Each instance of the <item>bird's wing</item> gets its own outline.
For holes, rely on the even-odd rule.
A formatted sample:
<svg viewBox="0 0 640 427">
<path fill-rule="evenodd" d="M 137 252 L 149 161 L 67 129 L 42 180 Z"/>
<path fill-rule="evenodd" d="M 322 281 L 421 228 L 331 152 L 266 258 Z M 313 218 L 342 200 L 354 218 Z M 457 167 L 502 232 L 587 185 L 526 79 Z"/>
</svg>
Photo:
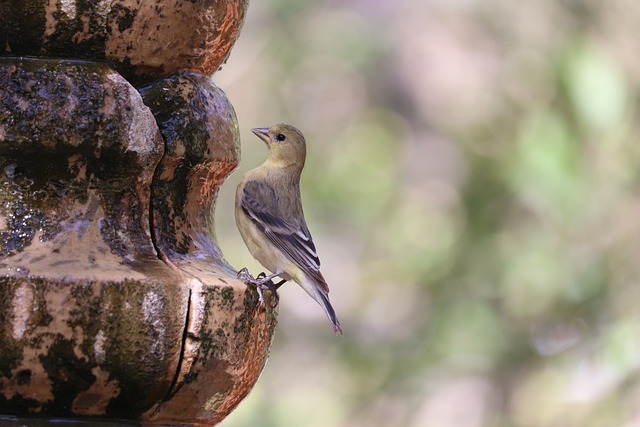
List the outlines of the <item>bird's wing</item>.
<svg viewBox="0 0 640 427">
<path fill-rule="evenodd" d="M 320 284 L 324 291 L 328 293 L 328 287 L 320 271 L 320 261 L 311 236 L 303 218 L 293 218 L 284 214 L 278 207 L 277 197 L 274 189 L 266 183 L 261 181 L 248 181 L 244 187 L 241 202 L 241 207 L 244 212 L 265 236 L 272 243 L 286 255 L 307 274 Z"/>
</svg>

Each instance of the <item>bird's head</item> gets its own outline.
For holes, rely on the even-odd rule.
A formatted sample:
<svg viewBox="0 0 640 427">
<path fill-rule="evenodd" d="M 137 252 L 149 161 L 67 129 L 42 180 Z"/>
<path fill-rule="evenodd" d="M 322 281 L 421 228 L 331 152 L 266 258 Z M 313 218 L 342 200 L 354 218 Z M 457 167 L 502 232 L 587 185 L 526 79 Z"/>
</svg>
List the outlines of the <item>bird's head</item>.
<svg viewBox="0 0 640 427">
<path fill-rule="evenodd" d="M 303 134 L 296 128 L 290 125 L 284 124 L 276 124 L 268 128 L 258 128 L 252 129 L 252 132 L 266 143 L 269 150 L 269 156 L 268 161 L 283 167 L 292 166 L 302 169 L 304 165 L 306 156 L 306 143 Z"/>
</svg>

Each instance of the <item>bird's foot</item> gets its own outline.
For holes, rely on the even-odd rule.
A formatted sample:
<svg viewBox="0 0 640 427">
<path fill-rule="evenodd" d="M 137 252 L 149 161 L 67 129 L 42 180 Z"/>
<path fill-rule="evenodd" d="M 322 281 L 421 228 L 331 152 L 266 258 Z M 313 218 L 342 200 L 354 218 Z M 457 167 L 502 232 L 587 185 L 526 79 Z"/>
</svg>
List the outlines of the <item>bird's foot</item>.
<svg viewBox="0 0 640 427">
<path fill-rule="evenodd" d="M 268 277 L 270 279 L 257 287 L 259 295 L 262 295 L 262 290 L 269 290 L 273 296 L 273 302 L 270 308 L 275 308 L 279 302 L 279 295 L 277 291 L 287 280 L 283 279 L 276 283 L 271 279 L 279 274 L 273 274 L 267 277 L 264 272 L 263 272 L 258 275 L 259 279 L 263 280 Z M 264 303 L 264 300 L 261 301 Z"/>
<path fill-rule="evenodd" d="M 256 279 L 251 275 L 246 267 L 244 267 L 237 272 L 237 278 L 242 281 L 246 284 L 255 284 Z"/>
<path fill-rule="evenodd" d="M 267 276 L 263 271 L 255 278 L 249 273 L 246 267 L 238 271 L 237 277 L 246 284 L 255 286 L 258 294 L 258 299 L 261 307 L 265 307 L 265 301 L 263 291 L 268 289 L 274 296 L 274 302 L 272 305 L 272 309 L 279 303 L 279 296 L 276 290 L 287 280 L 282 280 L 276 284 L 273 283 L 272 279 L 282 273 L 279 272 Z"/>
<path fill-rule="evenodd" d="M 263 272 L 262 272 L 257 276 L 255 284 L 260 285 L 273 286 L 273 282 L 272 279 L 282 274 L 281 270 L 269 275 L 267 275 Z"/>
</svg>

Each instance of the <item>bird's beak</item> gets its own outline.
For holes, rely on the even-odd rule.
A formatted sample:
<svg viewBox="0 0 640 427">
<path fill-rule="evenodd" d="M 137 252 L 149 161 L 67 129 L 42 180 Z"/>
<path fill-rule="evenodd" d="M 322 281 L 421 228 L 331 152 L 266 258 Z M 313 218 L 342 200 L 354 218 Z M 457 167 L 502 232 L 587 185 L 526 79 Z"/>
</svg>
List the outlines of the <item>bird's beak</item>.
<svg viewBox="0 0 640 427">
<path fill-rule="evenodd" d="M 253 133 L 266 143 L 269 144 L 270 139 L 269 138 L 269 128 L 255 128 L 251 130 Z"/>
</svg>

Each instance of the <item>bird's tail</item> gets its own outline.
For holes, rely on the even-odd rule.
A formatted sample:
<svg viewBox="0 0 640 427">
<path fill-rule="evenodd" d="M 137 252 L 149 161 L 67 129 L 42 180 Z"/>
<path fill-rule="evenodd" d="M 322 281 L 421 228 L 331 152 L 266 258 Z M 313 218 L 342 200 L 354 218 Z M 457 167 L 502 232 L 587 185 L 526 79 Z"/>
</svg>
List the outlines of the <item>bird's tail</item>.
<svg viewBox="0 0 640 427">
<path fill-rule="evenodd" d="M 331 304 L 329 300 L 328 295 L 320 291 L 319 293 L 320 297 L 320 301 L 318 301 L 322 306 L 331 322 L 332 322 L 334 331 L 336 335 L 343 335 L 343 332 L 341 328 L 340 323 Z"/>
<path fill-rule="evenodd" d="M 316 283 L 315 284 L 311 278 L 305 278 L 302 285 L 303 289 L 305 289 L 309 295 L 321 305 L 330 321 L 332 322 L 333 328 L 336 335 L 343 335 L 343 332 L 336 314 L 329 300 L 328 294 Z"/>
</svg>

